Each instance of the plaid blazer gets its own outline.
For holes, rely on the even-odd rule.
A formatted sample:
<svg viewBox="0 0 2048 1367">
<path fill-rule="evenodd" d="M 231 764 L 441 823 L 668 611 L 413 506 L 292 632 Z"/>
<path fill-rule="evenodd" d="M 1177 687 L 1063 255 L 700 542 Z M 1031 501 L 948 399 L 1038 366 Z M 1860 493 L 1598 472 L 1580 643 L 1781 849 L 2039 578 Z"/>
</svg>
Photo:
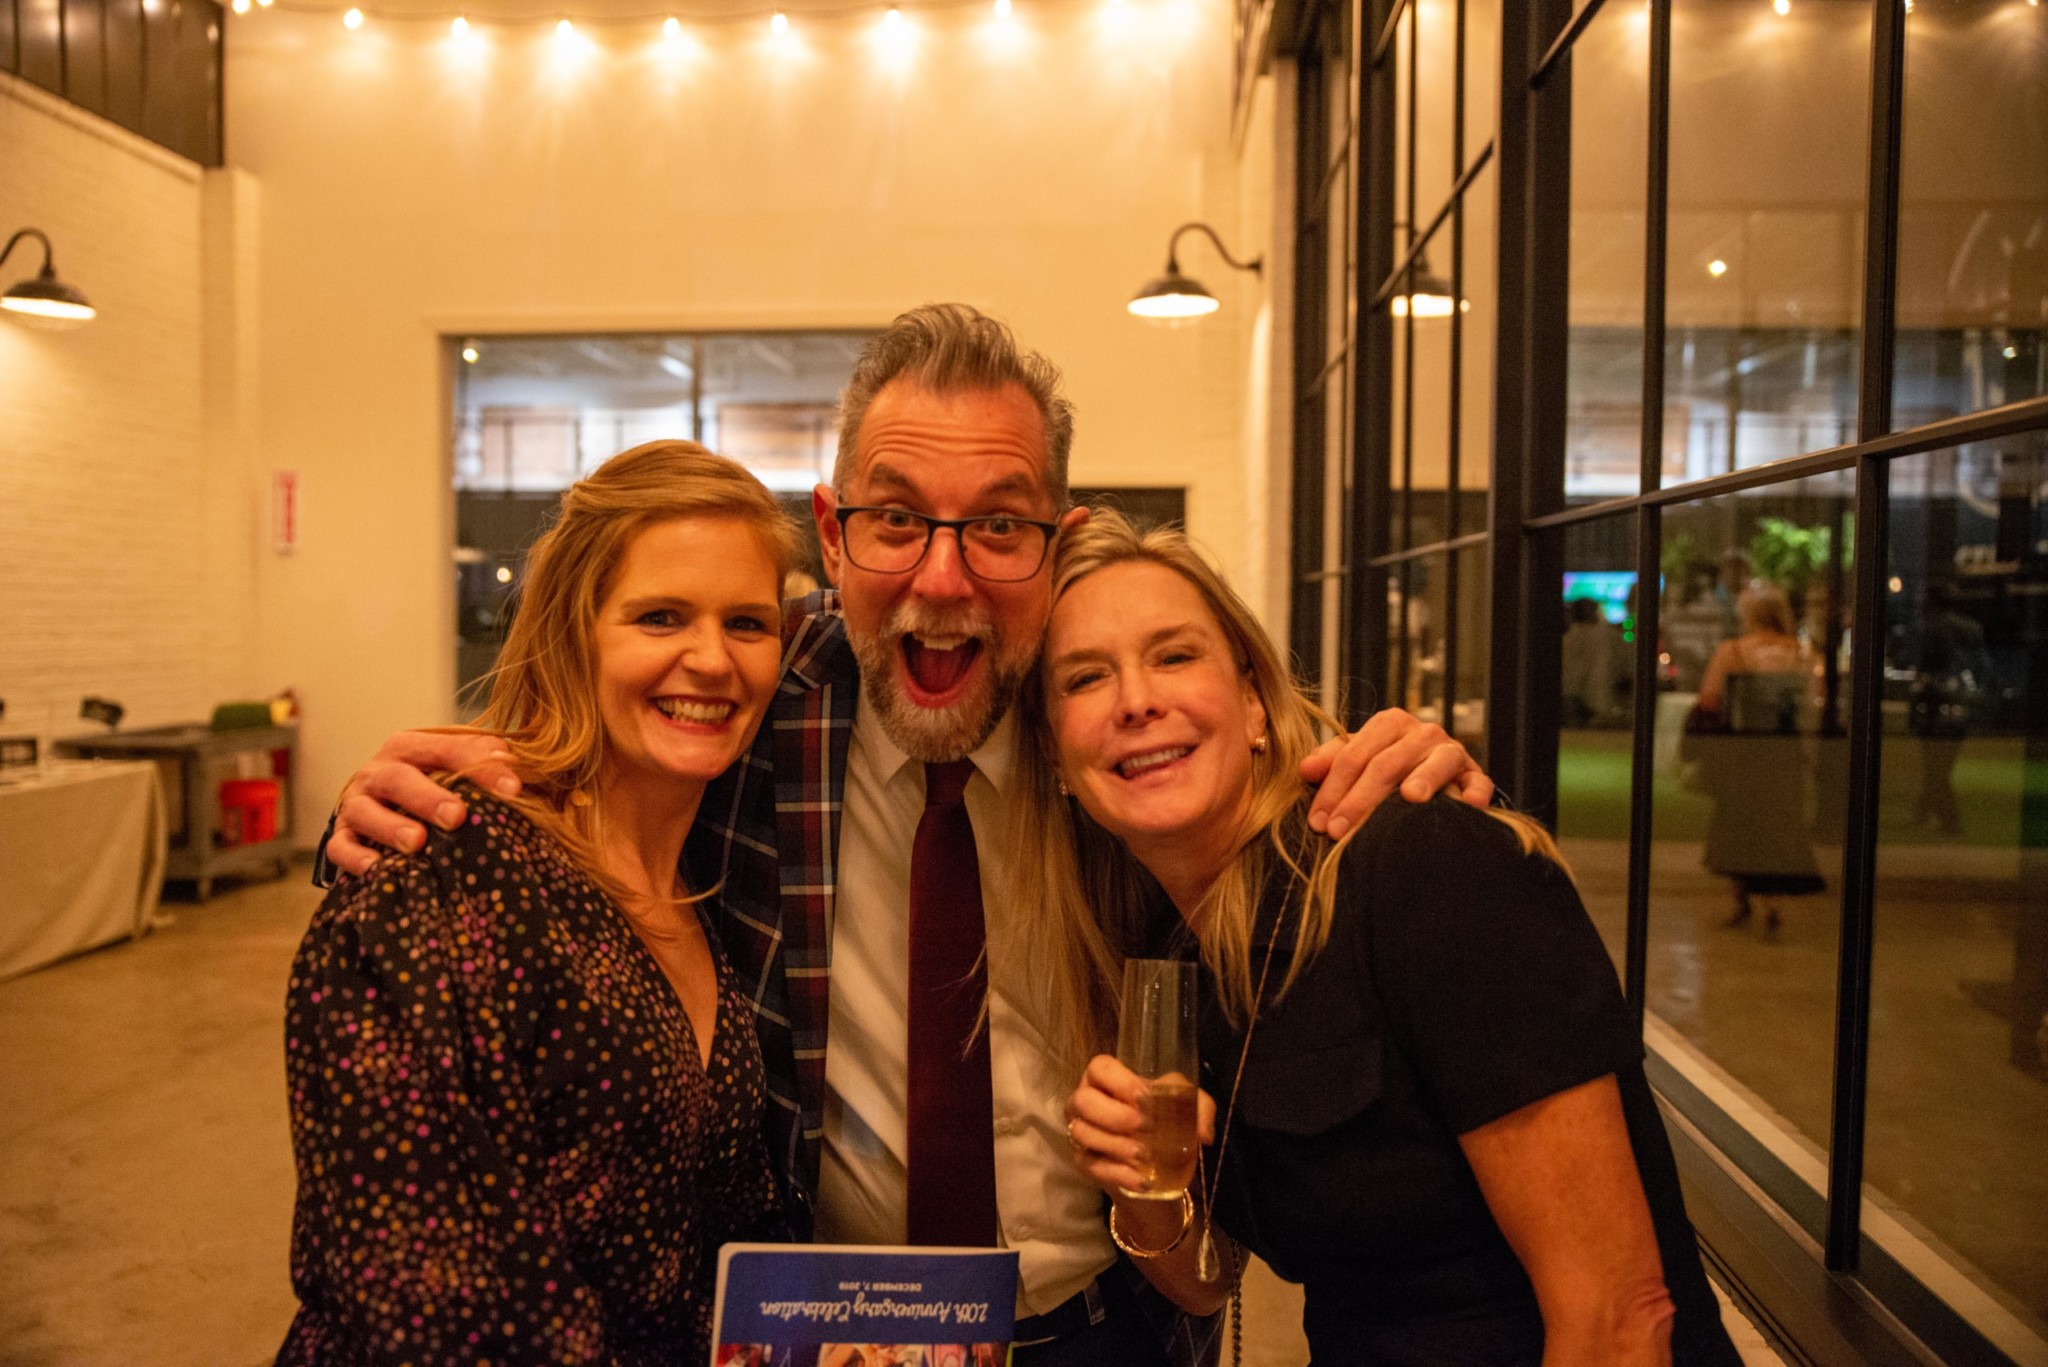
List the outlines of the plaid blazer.
<svg viewBox="0 0 2048 1367">
<path fill-rule="evenodd" d="M 794 1236 L 810 1238 L 823 1132 L 830 930 L 834 913 L 841 810 L 860 676 L 835 590 L 826 589 L 789 605 L 785 615 L 783 673 L 768 716 L 747 755 L 707 790 L 684 856 L 692 887 L 720 886 L 722 948 L 752 995 L 770 1098 L 763 1127 Z M 1128 1284 L 1176 1367 L 1208 1367 L 1218 1359 L 1221 1316 L 1188 1317 L 1157 1293 L 1126 1258 L 1106 1273 Z"/>
</svg>

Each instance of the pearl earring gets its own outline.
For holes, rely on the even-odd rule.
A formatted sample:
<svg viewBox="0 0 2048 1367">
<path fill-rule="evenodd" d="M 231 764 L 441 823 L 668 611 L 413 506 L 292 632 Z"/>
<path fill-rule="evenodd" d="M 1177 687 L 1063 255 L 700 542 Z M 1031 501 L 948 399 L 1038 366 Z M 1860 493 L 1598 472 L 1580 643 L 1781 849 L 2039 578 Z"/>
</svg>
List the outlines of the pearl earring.
<svg viewBox="0 0 2048 1367">
<path fill-rule="evenodd" d="M 1061 796 L 1071 796 L 1071 790 L 1063 777 L 1059 777 L 1056 781 L 1058 791 Z"/>
<path fill-rule="evenodd" d="M 1254 754 L 1264 755 L 1269 747 L 1268 737 L 1262 733 L 1251 741 L 1251 749 Z"/>
</svg>

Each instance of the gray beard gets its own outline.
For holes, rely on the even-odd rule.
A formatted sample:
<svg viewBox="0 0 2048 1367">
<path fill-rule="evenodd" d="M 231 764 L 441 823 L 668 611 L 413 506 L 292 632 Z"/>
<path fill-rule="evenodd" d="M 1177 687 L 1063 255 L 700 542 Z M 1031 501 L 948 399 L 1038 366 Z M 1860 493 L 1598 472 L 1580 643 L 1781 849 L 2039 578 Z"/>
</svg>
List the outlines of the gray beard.
<svg viewBox="0 0 2048 1367">
<path fill-rule="evenodd" d="M 982 646 L 987 676 L 983 683 L 961 701 L 943 709 L 919 706 L 904 695 L 896 675 L 902 660 L 900 623 L 893 620 L 879 636 L 848 631 L 862 675 L 862 686 L 884 731 L 910 758 L 922 763 L 947 763 L 968 757 L 987 740 L 1015 702 L 1024 679 L 1036 660 L 1005 661 L 1001 638 L 990 635 Z"/>
</svg>

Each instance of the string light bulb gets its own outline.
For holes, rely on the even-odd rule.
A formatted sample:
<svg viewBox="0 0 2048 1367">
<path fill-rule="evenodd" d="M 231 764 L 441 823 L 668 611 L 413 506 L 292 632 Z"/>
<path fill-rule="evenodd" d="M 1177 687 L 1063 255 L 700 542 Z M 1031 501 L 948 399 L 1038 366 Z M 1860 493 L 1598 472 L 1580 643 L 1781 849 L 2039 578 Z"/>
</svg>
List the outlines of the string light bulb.
<svg viewBox="0 0 2048 1367">
<path fill-rule="evenodd" d="M 351 7 L 344 13 L 342 20 L 344 27 L 352 31 L 361 29 L 364 22 L 364 15 L 359 8 Z"/>
<path fill-rule="evenodd" d="M 1708 273 L 1717 279 L 1725 275 L 1729 268 L 1726 262 L 1720 259 L 1713 259 L 1707 266 Z"/>
<path fill-rule="evenodd" d="M 995 0 L 993 5 L 995 16 L 999 19 L 1007 20 L 1011 17 L 1013 8 L 1013 0 Z"/>
<path fill-rule="evenodd" d="M 469 26 L 465 16 L 458 15 L 451 21 L 450 30 L 452 35 L 459 38 L 467 34 Z"/>
<path fill-rule="evenodd" d="M 681 37 L 681 23 L 675 16 L 670 16 L 663 22 L 662 31 L 664 39 L 673 43 Z"/>
<path fill-rule="evenodd" d="M 239 15 L 249 13 L 251 6 L 251 0 L 232 0 L 231 6 L 232 12 Z"/>
<path fill-rule="evenodd" d="M 1775 13 L 1781 17 L 1789 15 L 1791 5 L 1790 0 L 1773 0 L 1773 8 Z"/>
<path fill-rule="evenodd" d="M 561 18 L 558 22 L 555 31 L 555 35 L 558 41 L 566 44 L 575 38 L 575 29 L 572 21 L 566 18 Z"/>
<path fill-rule="evenodd" d="M 904 21 L 899 7 L 895 5 L 890 5 L 885 12 L 883 23 L 885 28 L 892 33 L 900 31 Z"/>
<path fill-rule="evenodd" d="M 773 13 L 771 20 L 771 31 L 777 37 L 782 37 L 788 34 L 790 23 L 787 15 L 784 11 L 778 10 Z"/>
</svg>

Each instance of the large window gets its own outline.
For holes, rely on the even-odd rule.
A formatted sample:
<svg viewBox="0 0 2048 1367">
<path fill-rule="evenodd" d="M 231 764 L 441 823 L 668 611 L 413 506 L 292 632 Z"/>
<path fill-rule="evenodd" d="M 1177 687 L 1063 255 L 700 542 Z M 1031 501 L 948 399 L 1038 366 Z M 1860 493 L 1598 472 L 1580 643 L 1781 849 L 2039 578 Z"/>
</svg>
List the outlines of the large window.
<svg viewBox="0 0 2048 1367">
<path fill-rule="evenodd" d="M 566 488 L 612 455 L 647 441 L 666 438 L 693 439 L 748 466 L 809 527 L 810 491 L 828 479 L 837 444 L 836 399 L 868 334 L 848 332 L 758 332 L 750 333 L 450 337 L 445 341 L 453 383 L 452 463 L 456 500 L 457 669 L 464 709 L 481 705 L 477 682 L 489 675 L 513 612 L 527 549 L 553 515 Z M 821 572 L 814 547 L 802 573 L 813 579 Z"/>
<path fill-rule="evenodd" d="M 1328 597 L 1296 597 L 1295 646 L 1310 666 L 1455 728 L 1519 802 L 1553 825 L 1645 1028 L 1653 1079 L 1670 1108 L 1716 1265 L 1810 1361 L 1913 1361 L 1895 1322 L 1947 1361 L 2048 1362 L 2048 846 L 2048 155 L 2048 10 L 2024 0 L 1547 0 L 1495 10 L 1491 0 L 1367 0 L 1352 21 L 1352 287 L 1315 307 L 1352 318 L 1349 426 L 1296 435 L 1345 505 L 1297 567 L 1347 584 L 1348 608 L 1331 624 Z"/>
</svg>

